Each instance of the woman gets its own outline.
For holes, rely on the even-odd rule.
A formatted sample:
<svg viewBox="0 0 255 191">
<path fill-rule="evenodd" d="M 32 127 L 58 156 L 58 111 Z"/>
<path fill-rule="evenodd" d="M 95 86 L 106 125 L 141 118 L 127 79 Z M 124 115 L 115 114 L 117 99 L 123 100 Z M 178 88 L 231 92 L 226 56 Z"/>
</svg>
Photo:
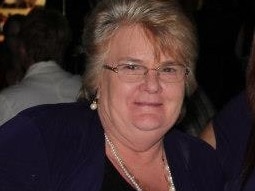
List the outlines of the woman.
<svg viewBox="0 0 255 191">
<path fill-rule="evenodd" d="M 159 191 L 172 190 L 185 191 L 198 190 L 221 191 L 223 182 L 219 166 L 213 151 L 210 147 L 199 140 L 171 129 L 180 116 L 185 93 L 192 93 L 195 87 L 195 80 L 192 74 L 196 57 L 196 40 L 193 26 L 174 0 L 106 0 L 99 4 L 90 18 L 84 38 L 86 52 L 89 56 L 87 68 L 84 79 L 84 89 L 81 97 L 92 98 L 91 105 L 86 102 L 41 106 L 26 110 L 1 127 L 0 140 L 0 162 L 2 170 L 0 176 L 2 188 L 24 188 L 47 190 L 84 190 L 88 191 L 99 190 L 155 190 Z"/>
<path fill-rule="evenodd" d="M 254 125 L 255 107 L 254 98 L 255 94 L 254 90 L 255 82 L 255 77 L 254 73 L 255 67 L 255 35 L 253 35 L 253 42 L 252 49 L 246 74 L 246 89 L 232 99 L 213 119 L 202 133 L 200 137 L 216 149 L 216 152 L 220 160 L 226 181 L 225 188 L 226 191 L 249 191 L 255 189 L 254 165 L 255 161 L 254 149 L 255 145 L 255 132 Z"/>
<path fill-rule="evenodd" d="M 255 189 L 255 172 L 254 168 L 255 164 L 255 157 L 254 153 L 255 141 L 255 112 L 255 93 L 254 89 L 255 85 L 255 77 L 254 73 L 255 71 L 255 31 L 253 34 L 253 40 L 252 51 L 247 72 L 247 94 L 249 107 L 251 114 L 251 132 L 248 140 L 246 152 L 244 159 L 242 172 L 241 177 L 242 185 L 242 189 L 245 191 L 251 190 Z"/>
</svg>

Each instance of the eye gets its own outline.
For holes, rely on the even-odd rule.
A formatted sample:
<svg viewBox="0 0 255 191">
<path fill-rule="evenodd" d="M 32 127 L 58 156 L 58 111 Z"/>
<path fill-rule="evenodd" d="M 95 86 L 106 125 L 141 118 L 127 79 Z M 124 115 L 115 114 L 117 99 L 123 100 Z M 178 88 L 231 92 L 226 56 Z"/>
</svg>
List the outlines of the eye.
<svg viewBox="0 0 255 191">
<path fill-rule="evenodd" d="M 168 74 L 174 74 L 178 72 L 178 66 L 176 65 L 165 65 L 167 66 L 163 66 L 160 70 L 161 73 Z"/>
<path fill-rule="evenodd" d="M 141 67 L 139 65 L 135 64 L 123 64 L 122 67 L 123 69 L 128 70 L 139 70 Z"/>
<path fill-rule="evenodd" d="M 144 66 L 137 64 L 132 63 L 128 64 L 122 64 L 118 65 L 118 69 L 120 73 L 122 73 L 126 75 L 143 75 L 145 73 L 146 69 Z"/>
<path fill-rule="evenodd" d="M 121 64 L 118 66 L 120 70 L 131 71 L 138 71 L 142 70 L 143 72 L 144 68 L 144 67 L 140 65 L 136 64 L 132 64 L 134 63 L 130 64 Z"/>
</svg>

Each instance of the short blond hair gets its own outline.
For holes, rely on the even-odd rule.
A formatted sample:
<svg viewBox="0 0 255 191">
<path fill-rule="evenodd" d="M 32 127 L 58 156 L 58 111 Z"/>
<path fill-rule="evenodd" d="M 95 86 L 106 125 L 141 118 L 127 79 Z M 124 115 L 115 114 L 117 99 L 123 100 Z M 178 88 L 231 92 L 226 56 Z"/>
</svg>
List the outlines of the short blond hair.
<svg viewBox="0 0 255 191">
<path fill-rule="evenodd" d="M 83 91 L 81 96 L 89 97 L 95 95 L 99 77 L 104 63 L 104 59 L 110 39 L 114 36 L 119 28 L 125 25 L 139 25 L 143 27 L 146 32 L 150 33 L 155 44 L 155 48 L 157 49 L 157 47 L 166 54 L 170 54 L 179 62 L 188 66 L 191 70 L 191 75 L 188 76 L 187 86 L 189 90 L 186 89 L 187 94 L 191 94 L 196 89 L 196 81 L 194 76 L 195 64 L 197 57 L 197 41 L 196 32 L 192 22 L 187 17 L 182 9 L 176 0 L 102 0 L 94 10 L 92 14 L 89 18 L 84 33 L 83 37 L 85 52 L 88 58 L 86 65 L 86 69 L 84 74 Z"/>
</svg>

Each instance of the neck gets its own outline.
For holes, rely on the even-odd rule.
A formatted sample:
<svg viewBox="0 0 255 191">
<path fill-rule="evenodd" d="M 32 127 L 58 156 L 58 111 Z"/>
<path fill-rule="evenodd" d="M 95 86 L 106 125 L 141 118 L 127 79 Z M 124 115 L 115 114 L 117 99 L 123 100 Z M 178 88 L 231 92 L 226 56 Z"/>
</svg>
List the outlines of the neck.
<svg viewBox="0 0 255 191">
<path fill-rule="evenodd" d="M 117 146 L 121 153 L 122 148 L 125 152 L 129 151 L 131 152 L 130 154 L 134 153 L 134 155 L 139 155 L 143 156 L 144 154 L 147 158 L 151 155 L 152 157 L 156 155 L 158 151 L 162 150 L 163 146 L 164 133 L 163 135 L 162 132 L 147 132 L 135 130 L 134 132 L 128 132 L 122 133 L 124 132 L 113 131 L 112 129 L 104 128 L 105 131 L 108 136 L 113 143 Z"/>
<path fill-rule="evenodd" d="M 136 159 L 134 165 L 138 165 L 140 166 L 147 165 L 161 158 L 163 150 L 164 150 L 163 141 L 161 140 L 157 141 L 159 142 L 152 141 L 148 141 L 144 139 L 139 140 L 139 142 L 143 141 L 140 145 L 137 141 L 128 140 L 124 138 L 115 138 L 115 136 L 111 136 L 111 134 L 106 133 L 107 136 L 111 141 L 114 145 L 118 151 L 119 154 L 124 158 L 125 158 L 125 161 L 129 162 L 132 164 L 134 162 L 134 158 Z"/>
</svg>

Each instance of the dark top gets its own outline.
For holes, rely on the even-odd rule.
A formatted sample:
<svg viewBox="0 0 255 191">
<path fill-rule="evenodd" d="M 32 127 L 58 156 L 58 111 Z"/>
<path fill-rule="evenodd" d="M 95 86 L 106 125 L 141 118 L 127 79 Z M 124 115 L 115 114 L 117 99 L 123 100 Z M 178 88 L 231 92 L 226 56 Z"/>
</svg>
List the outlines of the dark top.
<svg viewBox="0 0 255 191">
<path fill-rule="evenodd" d="M 33 107 L 22 112 L 6 123 L 0 129 L 0 190 L 3 191 L 65 191 L 100 191 L 104 180 L 105 168 L 105 142 L 103 129 L 96 111 L 90 111 L 88 103 L 66 103 L 64 104 L 46 105 Z M 172 130 L 165 136 L 164 143 L 167 160 L 169 161 L 175 186 L 178 191 L 219 191 L 223 190 L 223 181 L 221 169 L 214 151 L 210 146 L 198 139 L 182 133 L 176 130 Z"/>
<path fill-rule="evenodd" d="M 230 101 L 223 109 L 213 120 L 213 124 L 215 133 L 217 146 L 216 147 L 217 154 L 222 165 L 227 184 L 225 190 L 228 191 L 235 191 L 240 189 L 240 173 L 242 169 L 243 161 L 246 150 L 246 147 L 251 127 L 251 116 L 246 99 L 245 92 L 243 92 L 237 96 Z M 253 185 L 255 185 L 255 176 L 253 180 Z"/>
<path fill-rule="evenodd" d="M 103 182 L 101 191 L 136 191 L 121 175 L 114 166 L 108 158 L 109 157 L 106 157 L 105 164 L 105 173 Z"/>
</svg>

